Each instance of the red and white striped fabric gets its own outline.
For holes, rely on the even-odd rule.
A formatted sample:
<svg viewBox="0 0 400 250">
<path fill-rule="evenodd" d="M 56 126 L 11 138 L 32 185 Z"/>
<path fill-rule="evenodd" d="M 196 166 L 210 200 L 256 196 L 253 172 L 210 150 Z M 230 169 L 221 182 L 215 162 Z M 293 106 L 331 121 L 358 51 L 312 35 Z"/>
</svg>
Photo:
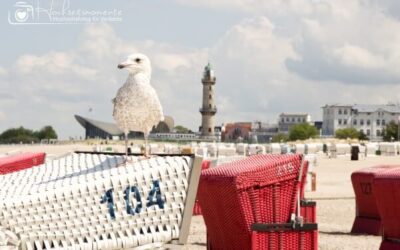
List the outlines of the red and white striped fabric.
<svg viewBox="0 0 400 250">
<path fill-rule="evenodd" d="M 203 171 L 199 185 L 198 196 L 207 228 L 208 244 L 209 249 L 252 249 L 252 234 L 254 238 L 266 233 L 252 233 L 251 226 L 255 223 L 286 223 L 290 222 L 292 214 L 296 212 L 297 194 L 300 188 L 302 193 L 308 163 L 304 164 L 302 175 L 302 183 L 298 183 L 302 155 L 255 155 L 242 160 L 226 164 Z M 315 234 L 309 234 L 298 241 L 295 240 L 304 232 L 288 232 L 286 236 L 294 235 L 293 242 L 299 242 L 308 241 L 315 238 Z M 267 244 L 272 243 L 266 237 Z"/>
<path fill-rule="evenodd" d="M 41 152 L 37 153 L 24 153 L 16 155 L 9 156 L 3 157 L 0 158 L 0 174 L 6 174 L 14 172 L 33 167 L 34 166 L 40 165 L 44 163 L 45 157 L 45 153 Z"/>
</svg>

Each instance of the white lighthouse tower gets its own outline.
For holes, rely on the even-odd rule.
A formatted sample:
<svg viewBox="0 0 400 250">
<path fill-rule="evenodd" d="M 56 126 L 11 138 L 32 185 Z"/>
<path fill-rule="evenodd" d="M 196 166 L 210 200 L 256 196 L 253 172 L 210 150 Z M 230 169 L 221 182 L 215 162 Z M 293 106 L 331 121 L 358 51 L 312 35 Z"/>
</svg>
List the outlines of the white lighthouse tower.
<svg viewBox="0 0 400 250">
<path fill-rule="evenodd" d="M 203 87 L 203 98 L 202 107 L 200 108 L 200 112 L 202 116 L 201 138 L 206 139 L 215 139 L 214 123 L 215 125 L 214 117 L 217 111 L 217 109 L 215 105 L 214 86 L 216 82 L 216 77 L 214 76 L 214 72 L 211 67 L 210 63 L 208 63 L 204 70 L 202 81 Z"/>
</svg>

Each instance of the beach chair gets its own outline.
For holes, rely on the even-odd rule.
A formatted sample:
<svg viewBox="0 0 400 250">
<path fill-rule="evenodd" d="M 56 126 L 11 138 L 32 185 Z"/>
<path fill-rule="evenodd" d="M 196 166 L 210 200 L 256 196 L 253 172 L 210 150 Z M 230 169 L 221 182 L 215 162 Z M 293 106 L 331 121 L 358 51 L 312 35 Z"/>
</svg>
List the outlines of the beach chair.
<svg viewBox="0 0 400 250">
<path fill-rule="evenodd" d="M 356 205 L 356 215 L 351 231 L 352 234 L 362 234 L 381 235 L 382 231 L 381 221 L 381 217 L 378 208 L 376 199 L 377 195 L 373 187 L 373 183 L 375 176 L 380 173 L 387 171 L 394 168 L 396 166 L 387 166 L 377 166 L 361 169 L 356 171 L 352 173 L 351 178 L 354 191 L 355 195 Z"/>
<path fill-rule="evenodd" d="M 376 173 L 373 182 L 372 188 L 373 188 L 377 206 L 381 220 L 381 223 L 383 228 L 382 241 L 380 246 L 380 250 L 387 250 L 400 249 L 400 219 L 399 215 L 400 193 L 399 191 L 400 187 L 400 167 L 396 167 L 389 170 Z"/>
<path fill-rule="evenodd" d="M 198 195 L 205 223 L 207 227 L 207 249 L 317 249 L 317 224 L 305 222 L 301 217 L 300 199 L 304 196 L 304 183 L 306 176 L 307 163 L 301 155 L 256 155 L 242 160 L 222 165 L 202 172 Z M 310 206 L 309 211 L 315 211 L 315 207 Z"/>
<path fill-rule="evenodd" d="M 35 166 L 43 164 L 45 159 L 45 153 L 22 153 L 16 155 L 1 157 L 0 160 L 0 175 L 8 174 L 11 173 L 15 172 Z"/>
<path fill-rule="evenodd" d="M 149 248 L 166 247 L 177 247 L 186 243 L 196 195 L 202 160 L 191 155 L 172 155 L 152 156 L 148 159 L 142 159 L 138 156 L 132 156 L 132 162 L 122 166 L 120 164 L 124 159 L 123 154 L 113 153 L 104 154 L 88 152 L 77 152 L 56 161 L 44 164 L 40 168 L 28 169 L 7 175 L 12 179 L 5 192 L 0 192 L 0 235 L 10 231 L 19 234 L 7 236 L 0 243 L 0 248 L 16 247 L 23 249 L 127 249 L 145 246 Z M 52 174 L 57 169 L 58 173 Z"/>
</svg>

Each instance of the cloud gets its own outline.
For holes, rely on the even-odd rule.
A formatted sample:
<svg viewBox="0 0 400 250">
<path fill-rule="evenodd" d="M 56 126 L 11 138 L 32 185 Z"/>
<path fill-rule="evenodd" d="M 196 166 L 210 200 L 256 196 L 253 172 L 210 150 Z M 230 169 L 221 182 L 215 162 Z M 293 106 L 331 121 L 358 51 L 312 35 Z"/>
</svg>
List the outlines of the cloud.
<svg viewBox="0 0 400 250">
<path fill-rule="evenodd" d="M 325 12 L 324 18 L 320 18 L 317 11 L 315 16 L 303 18 L 300 23 L 301 35 L 294 45 L 295 50 L 299 56 L 298 60 L 288 59 L 285 65 L 292 71 L 308 79 L 323 81 L 334 80 L 354 84 L 375 84 L 390 83 L 395 84 L 400 81 L 400 58 L 398 54 L 400 47 L 400 35 L 392 31 L 400 28 L 400 22 L 382 14 L 374 7 L 353 1 L 349 8 L 343 1 L 329 2 L 329 12 Z"/>
<path fill-rule="evenodd" d="M 267 1 L 263 0 L 201 0 L 193 0 L 189 1 L 181 0 L 176 0 L 177 3 L 184 5 L 195 7 L 202 7 L 220 10 L 227 11 L 231 11 L 233 10 L 253 14 L 257 14 L 282 13 L 292 11 L 298 13 L 303 13 L 303 14 L 311 12 L 313 7 L 313 1 L 305 0 L 288 0 L 284 1 L 280 0 L 271 0 Z M 283 6 L 286 9 L 282 9 Z"/>
<path fill-rule="evenodd" d="M 338 0 L 334 1 L 320 0 L 311 1 L 307 0 L 269 1 L 256 0 L 216 1 L 178 1 L 179 4 L 215 9 L 222 11 L 229 9 L 242 12 L 248 15 L 266 16 L 274 29 L 272 38 L 284 40 L 290 39 L 289 46 L 297 56 L 286 58 L 285 66 L 291 71 L 309 80 L 328 81 L 339 81 L 354 84 L 373 84 L 386 83 L 397 84 L 400 79 L 400 34 L 394 31 L 400 29 L 399 14 L 395 10 L 400 9 L 400 4 L 394 0 L 377 1 L 373 0 Z M 251 24 L 245 28 L 251 33 Z M 258 33 L 264 35 L 269 31 Z"/>
<path fill-rule="evenodd" d="M 4 112 L 0 111 L 0 121 L 5 121 L 6 119 L 6 114 Z"/>
<path fill-rule="evenodd" d="M 2 76 L 6 76 L 8 72 L 6 69 L 0 66 L 0 78 Z"/>
<path fill-rule="evenodd" d="M 198 110 L 201 98 L 201 70 L 207 61 L 206 50 L 202 49 L 185 48 L 164 43 L 158 43 L 150 40 L 140 41 L 131 41 L 120 38 L 111 26 L 106 24 L 86 25 L 78 39 L 78 46 L 67 51 L 51 51 L 41 54 L 21 54 L 10 67 L 4 70 L 9 72 L 0 81 L 2 88 L 0 95 L 1 108 L 5 110 L 11 110 L 7 124 L 0 125 L 0 129 L 7 129 L 2 126 L 29 126 L 36 129 L 48 124 L 52 124 L 63 139 L 69 136 L 82 135 L 83 130 L 73 117 L 74 114 L 88 115 L 93 118 L 101 120 L 112 121 L 112 108 L 111 101 L 118 89 L 124 82 L 128 73 L 117 69 L 116 65 L 128 55 L 135 52 L 141 52 L 146 54 L 152 59 L 154 72 L 152 82 L 158 92 L 166 114 L 174 116 L 178 123 L 184 124 L 187 117 L 195 120 L 199 114 L 193 115 L 193 110 Z M 177 92 L 186 94 L 176 99 Z M 91 114 L 86 113 L 89 107 L 93 108 Z M 193 102 L 193 96 L 198 99 L 199 103 Z M 15 95 L 10 93 L 19 93 Z"/>
<path fill-rule="evenodd" d="M 198 109 L 201 105 L 202 86 L 201 79 L 205 64 L 210 61 L 216 73 L 217 124 L 229 121 L 247 121 L 260 120 L 275 123 L 280 112 L 309 112 L 316 121 L 321 118 L 321 106 L 327 103 L 383 103 L 400 100 L 400 34 L 395 31 L 400 29 L 400 22 L 395 13 L 389 13 L 389 7 L 395 5 L 394 1 L 352 0 L 321 1 L 297 0 L 275 0 L 266 2 L 259 0 L 207 1 L 177 1 L 191 8 L 209 8 L 227 15 L 234 11 L 241 13 L 241 18 L 216 40 L 205 47 L 193 47 L 183 44 L 145 39 L 125 39 L 112 26 L 105 24 L 96 24 L 85 26 L 78 38 L 76 46 L 64 51 L 50 50 L 44 53 L 20 55 L 10 67 L 0 68 L 0 83 L 2 87 L 0 94 L 1 111 L 7 114 L 8 126 L 30 125 L 34 129 L 52 123 L 64 138 L 70 135 L 83 135 L 83 130 L 73 118 L 73 114 L 87 115 L 93 118 L 111 121 L 112 106 L 110 101 L 126 78 L 128 72 L 117 70 L 116 65 L 130 53 L 139 52 L 147 54 L 152 61 L 153 69 L 152 83 L 159 95 L 166 114 L 174 117 L 176 124 L 181 124 L 196 130 L 202 120 Z M 93 108 L 93 112 L 87 113 L 89 107 Z"/>
</svg>

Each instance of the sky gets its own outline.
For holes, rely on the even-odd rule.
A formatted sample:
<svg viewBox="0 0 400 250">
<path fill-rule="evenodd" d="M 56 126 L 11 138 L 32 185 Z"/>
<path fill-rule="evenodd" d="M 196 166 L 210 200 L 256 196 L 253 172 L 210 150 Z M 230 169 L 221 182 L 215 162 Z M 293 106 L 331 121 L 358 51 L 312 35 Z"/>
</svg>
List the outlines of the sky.
<svg viewBox="0 0 400 250">
<path fill-rule="evenodd" d="M 397 103 L 400 99 L 400 1 L 396 0 L 175 0 L 131 1 L 26 0 L 26 5 L 16 5 L 16 1 L 7 0 L 0 3 L 1 14 L 0 29 L 2 34 L 0 44 L 0 131 L 17 126 L 38 129 L 46 125 L 52 125 L 62 139 L 83 136 L 85 131 L 74 118 L 75 114 L 104 121 L 113 122 L 111 100 L 124 82 L 128 73 L 117 69 L 117 64 L 131 53 L 140 52 L 148 55 L 152 63 L 153 71 L 151 83 L 159 95 L 165 114 L 173 117 L 176 123 L 197 131 L 201 121 L 200 112 L 202 88 L 201 79 L 204 66 L 209 62 L 213 65 L 217 79 L 215 97 L 218 110 L 216 117 L 217 125 L 235 121 L 259 121 L 276 123 L 280 113 L 309 113 L 314 121 L 322 118 L 322 106 L 335 103 L 356 104 L 385 104 L 389 102 Z M 46 19 L 50 8 L 54 13 L 53 18 L 63 10 L 75 16 L 78 10 L 89 12 L 105 12 L 108 19 L 71 23 Z M 33 12 L 29 12 L 28 6 L 33 6 Z M 40 6 L 41 13 L 36 12 Z"/>
</svg>

